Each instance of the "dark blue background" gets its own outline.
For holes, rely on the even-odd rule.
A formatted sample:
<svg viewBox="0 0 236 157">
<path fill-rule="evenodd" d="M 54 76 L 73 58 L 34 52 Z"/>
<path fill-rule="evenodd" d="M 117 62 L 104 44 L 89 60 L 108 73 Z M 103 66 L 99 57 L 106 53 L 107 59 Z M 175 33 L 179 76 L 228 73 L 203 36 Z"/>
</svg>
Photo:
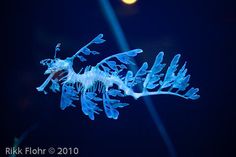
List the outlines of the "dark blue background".
<svg viewBox="0 0 236 157">
<path fill-rule="evenodd" d="M 69 108 L 64 111 L 59 110 L 60 94 L 49 93 L 47 96 L 37 92 L 35 88 L 46 79 L 43 75 L 44 68 L 38 63 L 41 59 L 53 57 L 54 47 L 57 42 L 62 42 L 62 52 L 58 53 L 61 58 L 73 55 L 76 51 L 99 33 L 103 33 L 107 42 L 93 48 L 103 53 L 99 56 L 91 59 L 86 63 L 93 65 L 105 57 L 120 51 L 109 26 L 104 17 L 97 1 L 71 1 L 67 0 L 25 1 L 6 0 L 1 7 L 1 32 L 2 43 L 1 50 L 1 97 L 1 110 L 0 149 L 2 153 L 4 147 L 12 145 L 14 137 L 18 137 L 33 124 L 38 124 L 37 128 L 28 135 L 21 146 L 43 146 L 47 148 L 51 146 L 61 146 L 65 147 L 76 146 L 80 148 L 80 157 L 91 156 L 150 156 L 168 156 L 168 152 L 148 112 L 142 99 L 136 101 L 131 98 L 126 99 L 131 105 L 121 110 L 119 120 L 110 120 L 103 114 L 96 116 L 95 121 L 91 121 L 82 112 L 80 108 Z M 165 51 L 165 62 L 169 63 L 172 57 L 177 53 L 182 53 L 182 63 L 187 59 L 189 72 L 192 76 L 191 81 L 192 85 L 200 88 L 201 98 L 194 102 L 171 96 L 153 96 L 152 98 L 164 124 L 175 146 L 179 157 L 211 157 L 235 156 L 236 129 L 235 124 L 235 87 L 236 5 L 233 0 L 218 1 L 212 0 L 184 1 L 139 1 L 135 6 L 129 7 L 118 1 L 112 1 L 112 5 L 115 10 L 131 48 L 142 48 L 145 52 L 137 57 L 138 62 L 148 61 L 151 66 L 158 51 Z"/>
</svg>

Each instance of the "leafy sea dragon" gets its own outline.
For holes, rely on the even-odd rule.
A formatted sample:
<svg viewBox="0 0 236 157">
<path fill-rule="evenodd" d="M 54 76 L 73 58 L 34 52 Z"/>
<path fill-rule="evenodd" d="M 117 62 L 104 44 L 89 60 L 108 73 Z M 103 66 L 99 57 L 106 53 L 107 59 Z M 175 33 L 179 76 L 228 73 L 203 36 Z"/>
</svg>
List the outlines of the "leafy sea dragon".
<svg viewBox="0 0 236 157">
<path fill-rule="evenodd" d="M 54 92 L 62 91 L 60 106 L 62 110 L 69 106 L 76 107 L 72 102 L 80 99 L 83 113 L 88 116 L 92 120 L 94 120 L 94 113 L 98 114 L 102 110 L 97 103 L 101 101 L 103 102 L 103 107 L 107 117 L 110 118 L 117 119 L 119 115 L 117 108 L 122 108 L 130 104 L 120 102 L 116 97 L 132 96 L 133 98 L 137 99 L 143 96 L 167 94 L 181 97 L 186 99 L 190 99 L 194 100 L 200 97 L 198 94 L 199 89 L 193 87 L 185 91 L 189 85 L 190 75 L 187 76 L 186 61 L 181 68 L 177 71 L 178 63 L 181 55 L 179 54 L 175 55 L 170 64 L 165 74 L 162 72 L 166 64 L 162 63 L 164 54 L 163 52 L 159 52 L 152 67 L 148 71 L 148 63 L 144 62 L 140 68 L 135 74 L 127 68 L 127 64 L 135 64 L 130 60 L 138 54 L 144 52 L 140 49 L 135 49 L 121 53 L 115 54 L 108 57 L 99 62 L 96 66 L 87 66 L 83 71 L 83 67 L 77 74 L 73 68 L 73 60 L 77 57 L 81 62 L 85 62 L 86 60 L 85 56 L 90 55 L 96 55 L 100 52 L 90 50 L 88 47 L 92 44 L 101 44 L 106 41 L 103 38 L 103 34 L 100 34 L 92 40 L 78 51 L 71 57 L 64 59 L 57 58 L 57 52 L 60 51 L 60 42 L 55 48 L 55 52 L 54 59 L 45 59 L 40 62 L 43 65 L 47 65 L 48 68 L 44 74 L 49 74 L 49 76 L 41 86 L 36 88 L 38 91 L 42 91 L 46 94 L 45 88 L 51 80 L 50 89 Z M 140 85 L 143 87 L 141 92 L 135 92 L 135 86 Z M 118 86 L 116 89 L 114 85 Z"/>
</svg>

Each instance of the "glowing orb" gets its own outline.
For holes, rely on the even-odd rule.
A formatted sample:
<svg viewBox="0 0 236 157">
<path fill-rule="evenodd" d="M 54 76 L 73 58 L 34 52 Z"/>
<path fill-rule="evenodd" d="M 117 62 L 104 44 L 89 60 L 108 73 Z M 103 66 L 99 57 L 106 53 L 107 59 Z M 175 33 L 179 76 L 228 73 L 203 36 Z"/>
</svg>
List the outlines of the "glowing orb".
<svg viewBox="0 0 236 157">
<path fill-rule="evenodd" d="M 122 0 L 122 2 L 129 5 L 133 4 L 137 2 L 137 0 Z"/>
</svg>

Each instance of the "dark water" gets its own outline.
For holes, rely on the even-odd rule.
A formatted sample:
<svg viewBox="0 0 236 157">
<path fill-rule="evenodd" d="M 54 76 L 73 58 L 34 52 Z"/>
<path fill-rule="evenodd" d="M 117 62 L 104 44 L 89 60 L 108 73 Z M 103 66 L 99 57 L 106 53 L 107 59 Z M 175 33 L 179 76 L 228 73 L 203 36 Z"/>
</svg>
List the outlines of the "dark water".
<svg viewBox="0 0 236 157">
<path fill-rule="evenodd" d="M 45 80 L 43 73 L 44 69 L 38 62 L 44 58 L 53 57 L 54 47 L 57 42 L 62 42 L 62 52 L 58 53 L 61 58 L 73 55 L 77 50 L 97 34 L 102 33 L 107 42 L 93 48 L 103 53 L 99 56 L 89 58 L 88 64 L 94 64 L 103 58 L 120 51 L 108 24 L 103 15 L 98 2 L 60 1 L 53 0 L 49 1 L 18 1 L 8 0 L 3 3 L 1 11 L 2 18 L 1 31 L 2 42 L 1 51 L 1 76 L 3 80 L 1 86 L 1 109 L 0 150 L 3 155 L 6 146 L 12 146 L 14 137 L 19 137 L 22 133 L 36 123 L 38 127 L 32 131 L 22 143 L 20 147 L 78 147 L 80 151 L 79 156 L 113 156 L 155 156 L 168 157 L 168 152 L 146 108 L 142 99 L 136 101 L 131 98 L 126 99 L 131 105 L 121 110 L 120 120 L 110 120 L 103 114 L 96 117 L 95 121 L 91 121 L 82 112 L 80 108 L 69 108 L 64 111 L 59 110 L 60 95 L 51 93 L 45 95 L 37 92 L 35 88 Z M 142 48 L 145 52 L 136 58 L 139 63 L 146 61 L 152 64 L 156 55 L 159 51 L 165 51 L 165 62 L 169 63 L 174 54 L 182 53 L 182 63 L 187 60 L 192 85 L 200 88 L 201 99 L 194 101 L 189 101 L 171 96 L 153 96 L 152 98 L 177 152 L 178 157 L 212 157 L 235 156 L 235 142 L 236 138 L 235 115 L 236 108 L 234 104 L 235 94 L 235 89 L 236 3 L 230 0 L 222 1 L 215 1 L 211 0 L 190 2 L 170 1 L 139 1 L 134 7 L 126 7 L 118 1 L 112 1 L 112 5 L 115 10 L 131 48 Z M 83 63 L 76 68 L 87 65 Z"/>
</svg>

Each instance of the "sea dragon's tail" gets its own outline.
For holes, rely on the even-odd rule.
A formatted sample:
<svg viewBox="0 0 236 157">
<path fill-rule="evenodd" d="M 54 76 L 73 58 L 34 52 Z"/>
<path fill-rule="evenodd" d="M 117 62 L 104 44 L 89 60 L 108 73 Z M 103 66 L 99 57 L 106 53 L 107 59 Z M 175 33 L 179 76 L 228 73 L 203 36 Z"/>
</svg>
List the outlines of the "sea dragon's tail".
<svg viewBox="0 0 236 157">
<path fill-rule="evenodd" d="M 148 63 L 144 62 L 139 70 L 134 75 L 132 71 L 128 71 L 124 77 L 120 73 L 127 69 L 126 64 L 134 64 L 130 61 L 130 57 L 133 57 L 142 52 L 142 49 L 135 49 L 133 50 L 117 54 L 106 58 L 97 64 L 97 67 L 99 67 L 106 72 L 116 76 L 119 76 L 123 82 L 122 88 L 118 87 L 118 89 L 109 89 L 103 96 L 103 102 L 106 115 L 110 118 L 117 119 L 119 114 L 116 108 L 127 106 L 128 104 L 124 103 L 120 103 L 120 100 L 112 99 L 111 100 L 110 96 L 115 97 L 119 96 L 122 97 L 129 95 L 134 97 L 136 99 L 143 96 L 154 95 L 160 95 L 165 94 L 178 96 L 187 99 L 197 100 L 200 97 L 197 93 L 200 89 L 191 87 L 187 92 L 185 91 L 189 85 L 190 75 L 187 75 L 186 62 L 183 65 L 178 71 L 177 69 L 179 60 L 181 55 L 179 54 L 175 55 L 165 73 L 162 72 L 166 64 L 162 63 L 164 55 L 164 52 L 161 52 L 157 55 L 154 63 L 150 70 L 148 70 Z M 135 92 L 134 89 L 137 84 L 142 84 L 143 88 L 142 92 Z M 117 61 L 122 63 L 118 65 Z M 124 92 L 122 94 L 121 88 Z"/>
</svg>

